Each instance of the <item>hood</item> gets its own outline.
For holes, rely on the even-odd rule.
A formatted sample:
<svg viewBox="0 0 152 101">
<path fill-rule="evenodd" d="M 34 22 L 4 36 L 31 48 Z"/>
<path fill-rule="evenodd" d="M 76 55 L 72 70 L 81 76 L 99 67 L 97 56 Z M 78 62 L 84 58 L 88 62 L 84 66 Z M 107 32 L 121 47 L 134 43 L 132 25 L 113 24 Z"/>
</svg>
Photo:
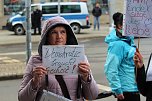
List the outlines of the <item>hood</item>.
<svg viewBox="0 0 152 101">
<path fill-rule="evenodd" d="M 114 27 L 113 29 L 111 29 L 110 33 L 106 36 L 105 41 L 107 44 L 108 44 L 115 41 L 124 41 L 128 43 L 129 45 L 134 46 L 135 46 L 134 41 L 134 37 L 132 36 L 125 36 L 119 37 L 116 35 L 116 31 Z"/>
<path fill-rule="evenodd" d="M 46 45 L 47 38 L 46 38 L 49 31 L 58 25 L 63 25 L 65 27 L 67 34 L 67 40 L 66 45 L 78 45 L 78 43 L 74 33 L 71 27 L 67 21 L 62 17 L 58 16 L 50 18 L 49 19 L 45 21 L 42 28 L 42 32 L 41 37 L 38 48 L 38 52 L 41 57 L 42 55 L 42 46 L 45 45 Z"/>
</svg>

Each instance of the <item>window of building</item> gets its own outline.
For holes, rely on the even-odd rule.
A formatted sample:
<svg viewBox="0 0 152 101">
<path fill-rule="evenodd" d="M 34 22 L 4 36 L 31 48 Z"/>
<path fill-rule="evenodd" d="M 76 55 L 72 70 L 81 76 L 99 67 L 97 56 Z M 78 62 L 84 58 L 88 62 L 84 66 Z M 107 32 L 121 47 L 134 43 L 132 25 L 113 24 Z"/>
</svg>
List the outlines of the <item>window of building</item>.
<svg viewBox="0 0 152 101">
<path fill-rule="evenodd" d="M 25 6 L 25 1 L 23 0 L 4 0 L 4 15 L 10 15 L 15 13 L 19 13 L 18 12 L 23 10 Z"/>
</svg>

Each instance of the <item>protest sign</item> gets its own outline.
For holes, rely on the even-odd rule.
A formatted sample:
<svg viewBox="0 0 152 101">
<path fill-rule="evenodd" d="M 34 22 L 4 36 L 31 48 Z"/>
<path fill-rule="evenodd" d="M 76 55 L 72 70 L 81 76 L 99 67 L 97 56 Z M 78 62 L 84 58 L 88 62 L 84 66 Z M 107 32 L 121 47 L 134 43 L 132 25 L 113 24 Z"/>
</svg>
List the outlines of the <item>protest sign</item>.
<svg viewBox="0 0 152 101">
<path fill-rule="evenodd" d="M 49 74 L 60 75 L 74 75 L 78 74 L 78 63 L 82 62 L 80 61 L 85 61 L 84 48 L 84 46 L 82 45 L 64 45 L 58 46 L 60 45 L 55 46 L 45 45 L 43 46 L 42 55 L 42 61 L 44 66 L 47 67 L 48 72 Z"/>
<path fill-rule="evenodd" d="M 126 6 L 125 11 L 124 24 L 123 22 L 124 28 L 124 33 L 122 33 L 126 36 L 128 36 L 132 35 L 130 36 L 145 37 L 152 37 L 152 27 L 151 29 L 152 23 L 152 0 L 126 0 Z"/>
<path fill-rule="evenodd" d="M 44 90 L 43 89 L 43 93 L 40 99 L 40 101 L 73 101 L 71 100 L 70 100 L 64 97 L 51 92 Z"/>
</svg>

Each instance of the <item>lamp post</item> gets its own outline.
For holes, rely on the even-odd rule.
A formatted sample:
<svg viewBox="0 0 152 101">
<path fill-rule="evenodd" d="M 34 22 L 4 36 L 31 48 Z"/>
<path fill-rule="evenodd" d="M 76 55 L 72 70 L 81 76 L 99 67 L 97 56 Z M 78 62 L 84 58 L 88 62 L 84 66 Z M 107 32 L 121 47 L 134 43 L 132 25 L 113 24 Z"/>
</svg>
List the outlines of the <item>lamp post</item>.
<svg viewBox="0 0 152 101">
<path fill-rule="evenodd" d="M 112 16 L 114 14 L 115 8 L 115 0 L 108 0 L 109 10 L 109 14 L 110 18 L 109 16 L 110 23 L 110 27 L 113 27 L 113 23 Z"/>
<path fill-rule="evenodd" d="M 31 55 L 32 48 L 31 37 L 31 0 L 27 0 L 25 1 L 26 13 L 26 63 L 27 63 Z"/>
<path fill-rule="evenodd" d="M 58 16 L 60 16 L 60 0 L 58 0 Z"/>
</svg>

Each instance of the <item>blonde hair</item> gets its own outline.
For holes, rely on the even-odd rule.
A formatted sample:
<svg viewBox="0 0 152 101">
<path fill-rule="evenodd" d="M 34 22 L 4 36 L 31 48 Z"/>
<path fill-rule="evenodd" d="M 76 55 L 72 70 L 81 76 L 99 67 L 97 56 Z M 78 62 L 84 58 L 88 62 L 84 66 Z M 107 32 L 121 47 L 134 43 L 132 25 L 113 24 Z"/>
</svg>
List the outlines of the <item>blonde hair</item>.
<svg viewBox="0 0 152 101">
<path fill-rule="evenodd" d="M 98 1 L 95 6 L 100 8 L 100 5 Z"/>
</svg>

